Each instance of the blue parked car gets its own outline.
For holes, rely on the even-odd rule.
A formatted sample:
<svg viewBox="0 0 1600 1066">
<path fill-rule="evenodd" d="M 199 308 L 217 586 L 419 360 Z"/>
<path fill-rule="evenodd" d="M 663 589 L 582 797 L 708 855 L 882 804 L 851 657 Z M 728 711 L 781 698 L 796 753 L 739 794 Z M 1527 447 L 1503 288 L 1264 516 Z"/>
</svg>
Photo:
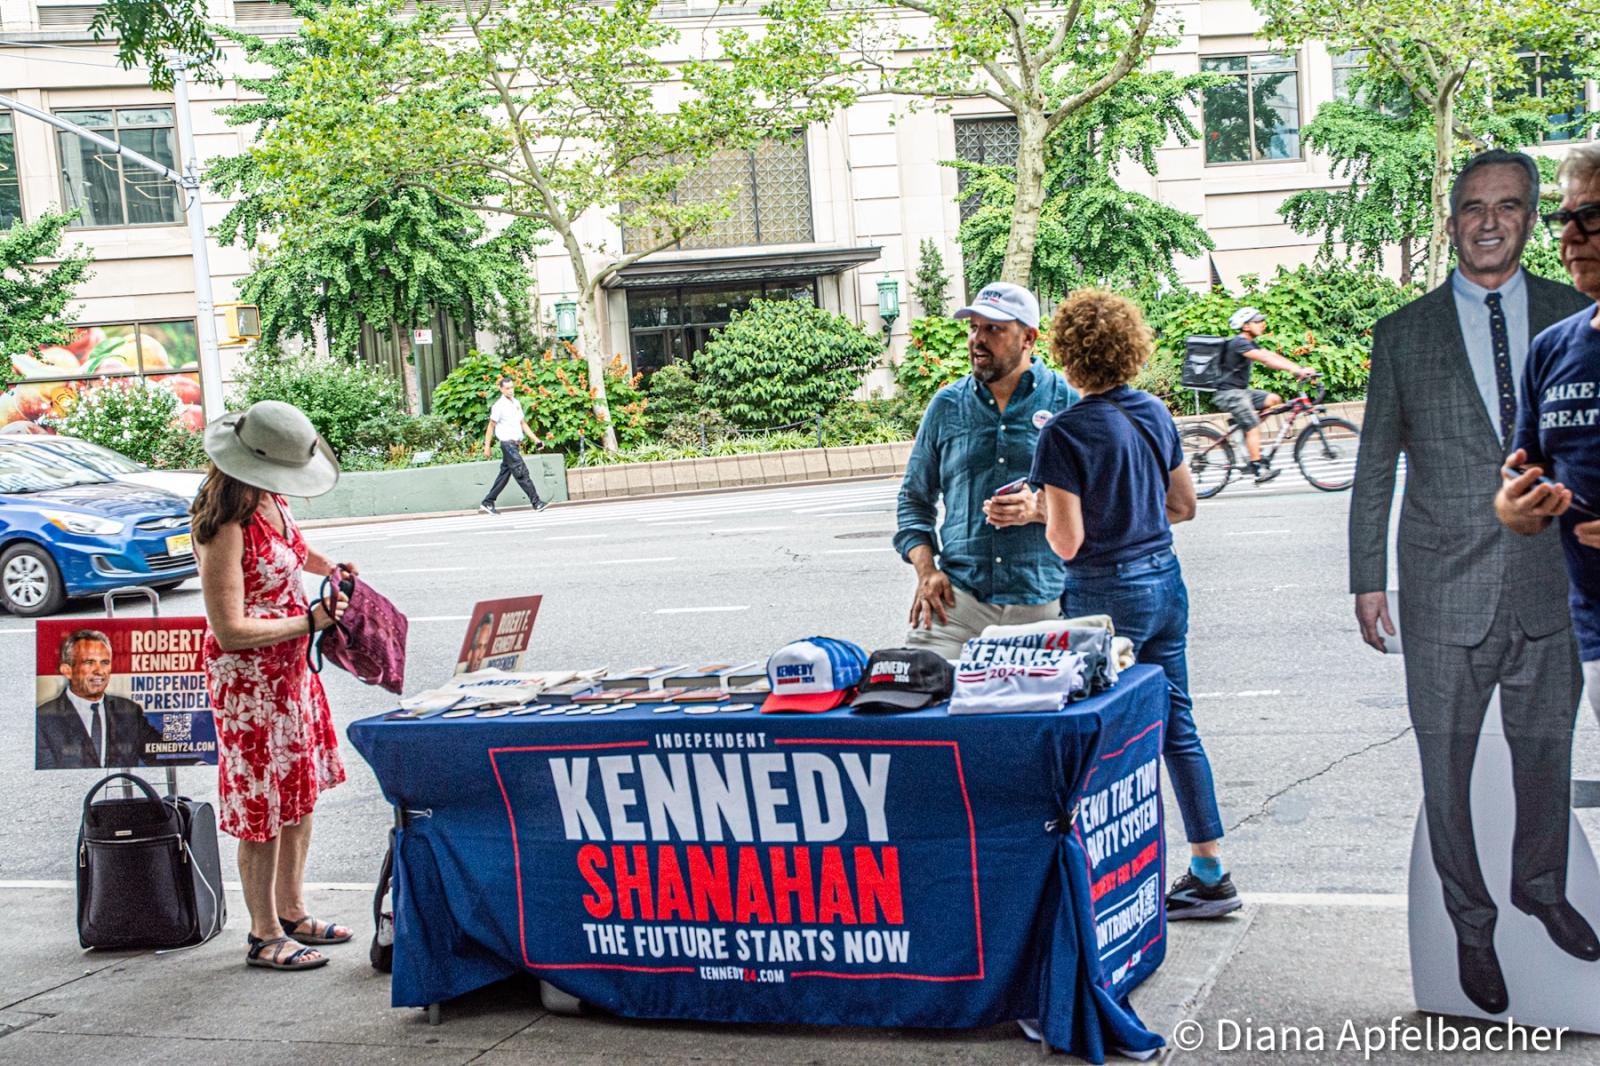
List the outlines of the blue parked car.
<svg viewBox="0 0 1600 1066">
<path fill-rule="evenodd" d="M 162 589 L 174 587 L 197 573 L 186 501 L 168 491 L 134 486 L 32 448 L 0 446 L 0 604 L 17 616 L 34 617 L 59 611 L 69 597 L 84 596 L 127 585 L 147 585 Z"/>
</svg>

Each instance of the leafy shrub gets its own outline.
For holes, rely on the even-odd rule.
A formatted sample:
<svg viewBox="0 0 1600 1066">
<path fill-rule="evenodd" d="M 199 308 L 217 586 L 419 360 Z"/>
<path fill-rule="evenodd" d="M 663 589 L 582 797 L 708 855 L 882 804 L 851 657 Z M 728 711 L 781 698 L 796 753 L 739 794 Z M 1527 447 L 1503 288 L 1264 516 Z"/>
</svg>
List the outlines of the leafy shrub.
<svg viewBox="0 0 1600 1066">
<path fill-rule="evenodd" d="M 497 356 L 473 351 L 436 388 L 433 397 L 433 412 L 467 434 L 483 434 L 490 408 L 498 395 L 498 378 L 503 374 L 514 378 L 515 392 L 536 439 L 531 443 L 545 449 L 576 453 L 585 439 L 590 447 L 598 447 L 604 438 L 603 426 L 595 414 L 584 360 L 557 357 L 549 350 L 541 356 L 502 360 Z M 606 386 L 611 420 L 622 448 L 630 447 L 644 440 L 646 400 L 618 357 L 606 371 Z"/>
<path fill-rule="evenodd" d="M 895 370 L 895 379 L 900 394 L 910 399 L 920 409 L 925 407 L 939 388 L 962 377 L 971 370 L 967 347 L 968 329 L 964 322 L 941 316 L 925 316 L 912 321 L 909 327 L 910 343 Z"/>
<path fill-rule="evenodd" d="M 162 460 L 168 456 L 181 457 L 194 454 L 191 439 L 200 436 L 178 423 L 180 400 L 170 389 L 141 380 L 122 380 L 80 393 L 63 417 L 50 423 L 59 432 L 109 448 L 137 461 L 154 466 L 171 464 Z"/>
<path fill-rule="evenodd" d="M 644 391 L 648 401 L 646 423 L 652 432 L 659 435 L 676 422 L 697 415 L 705 405 L 699 384 L 694 380 L 690 364 L 678 360 L 659 369 L 644 383 Z"/>
<path fill-rule="evenodd" d="M 1236 294 L 1220 287 L 1204 294 L 1179 289 L 1145 302 L 1145 315 L 1159 337 L 1149 380 L 1175 384 L 1185 337 L 1194 334 L 1230 335 L 1227 320 L 1236 308 L 1248 304 L 1260 308 L 1267 316 L 1268 331 L 1261 339 L 1262 346 L 1319 370 L 1331 401 L 1363 398 L 1370 365 L 1370 332 L 1375 321 L 1415 298 L 1418 290 L 1402 286 L 1372 268 L 1345 262 L 1321 262 L 1289 270 L 1281 267 L 1265 285 L 1253 274 L 1242 278 L 1242 291 Z M 1253 375 L 1254 386 L 1292 396 L 1298 387 L 1290 375 L 1262 368 Z M 1188 396 L 1181 388 L 1178 395 L 1164 395 L 1170 407 Z"/>
<path fill-rule="evenodd" d="M 236 410 L 267 399 L 290 403 L 303 411 L 339 457 L 342 466 L 359 461 L 347 454 L 355 451 L 380 452 L 386 449 L 397 418 L 406 404 L 401 383 L 374 368 L 313 355 L 288 357 L 263 348 L 252 355 L 229 403 Z"/>
<path fill-rule="evenodd" d="M 893 398 L 862 401 L 846 400 L 823 417 L 822 444 L 827 447 L 902 441 L 914 438 L 925 404 L 918 404 L 907 396 L 897 396 Z"/>
<path fill-rule="evenodd" d="M 160 469 L 183 470 L 205 470 L 210 462 L 203 445 L 203 433 L 190 430 L 168 434 L 156 447 L 149 465 Z"/>
<path fill-rule="evenodd" d="M 701 383 L 706 398 L 735 423 L 746 428 L 774 427 L 808 421 L 837 404 L 860 385 L 868 369 L 883 355 L 882 340 L 844 317 L 798 300 L 755 300 L 745 312 L 735 312 L 729 325 L 718 331 L 694 359 L 694 373 Z"/>
</svg>

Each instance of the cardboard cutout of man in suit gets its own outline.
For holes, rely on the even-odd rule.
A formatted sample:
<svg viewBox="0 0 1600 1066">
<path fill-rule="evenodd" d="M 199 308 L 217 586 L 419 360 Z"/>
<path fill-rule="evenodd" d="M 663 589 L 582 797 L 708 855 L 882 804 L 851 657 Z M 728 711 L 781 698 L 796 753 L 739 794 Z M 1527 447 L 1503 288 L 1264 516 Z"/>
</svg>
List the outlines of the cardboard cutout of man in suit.
<svg viewBox="0 0 1600 1066">
<path fill-rule="evenodd" d="M 145 745 L 162 743 L 163 737 L 149 722 L 138 702 L 106 693 L 114 664 L 110 639 L 100 630 L 80 629 L 66 635 L 60 647 L 59 670 L 68 683 L 60 695 L 37 706 L 36 712 L 36 769 L 67 769 L 134 766 L 150 764 Z"/>
<path fill-rule="evenodd" d="M 1587 300 L 1572 288 L 1524 273 L 1519 260 L 1536 218 L 1539 182 L 1536 164 L 1525 154 L 1491 150 L 1465 163 L 1452 190 L 1449 231 L 1459 264 L 1446 283 L 1375 324 L 1371 376 L 1349 522 L 1350 581 L 1363 638 L 1381 652 L 1384 632 L 1395 635 L 1386 597 L 1388 529 L 1398 455 L 1405 452 L 1408 470 L 1396 547 L 1408 702 L 1419 750 L 1431 852 L 1456 936 L 1460 984 L 1469 999 L 1487 1014 L 1504 1013 L 1510 1001 L 1494 944 L 1497 911 L 1478 862 L 1469 798 L 1472 767 L 1487 706 L 1497 686 L 1513 765 L 1514 819 L 1512 905 L 1540 920 L 1557 946 L 1582 960 L 1600 958 L 1600 940 L 1566 899 L 1572 735 L 1582 682 L 1568 610 L 1561 547 L 1553 531 L 1522 538 L 1499 524 L 1492 507 L 1515 424 L 1518 386 L 1532 336 L 1583 307 Z"/>
</svg>

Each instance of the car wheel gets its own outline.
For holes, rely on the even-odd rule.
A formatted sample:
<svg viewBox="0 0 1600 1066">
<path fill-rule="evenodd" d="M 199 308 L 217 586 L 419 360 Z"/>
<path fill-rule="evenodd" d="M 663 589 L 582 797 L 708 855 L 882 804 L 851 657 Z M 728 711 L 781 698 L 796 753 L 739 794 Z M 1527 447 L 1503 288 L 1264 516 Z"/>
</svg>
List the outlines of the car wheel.
<svg viewBox="0 0 1600 1066">
<path fill-rule="evenodd" d="M 55 613 L 65 604 L 66 596 L 59 570 L 51 557 L 41 548 L 28 544 L 18 544 L 0 554 L 0 601 L 14 616 L 35 617 Z"/>
</svg>

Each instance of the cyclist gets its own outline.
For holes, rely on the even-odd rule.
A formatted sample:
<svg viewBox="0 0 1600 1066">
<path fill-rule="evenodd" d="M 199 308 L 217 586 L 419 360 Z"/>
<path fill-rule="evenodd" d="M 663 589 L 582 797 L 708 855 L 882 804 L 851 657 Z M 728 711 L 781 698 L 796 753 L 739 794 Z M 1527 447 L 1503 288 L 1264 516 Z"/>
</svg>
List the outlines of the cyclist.
<svg viewBox="0 0 1600 1066">
<path fill-rule="evenodd" d="M 1236 334 L 1227 341 L 1221 360 L 1222 367 L 1212 401 L 1215 407 L 1227 413 L 1243 432 L 1251 470 L 1257 484 L 1267 483 L 1279 475 L 1262 457 L 1259 411 L 1284 403 L 1282 398 L 1274 393 L 1249 387 L 1253 362 L 1289 373 L 1302 381 L 1314 376 L 1317 372 L 1258 345 L 1258 340 L 1266 331 L 1266 316 L 1255 307 L 1245 306 L 1236 310 L 1229 320 L 1229 327 Z"/>
</svg>

